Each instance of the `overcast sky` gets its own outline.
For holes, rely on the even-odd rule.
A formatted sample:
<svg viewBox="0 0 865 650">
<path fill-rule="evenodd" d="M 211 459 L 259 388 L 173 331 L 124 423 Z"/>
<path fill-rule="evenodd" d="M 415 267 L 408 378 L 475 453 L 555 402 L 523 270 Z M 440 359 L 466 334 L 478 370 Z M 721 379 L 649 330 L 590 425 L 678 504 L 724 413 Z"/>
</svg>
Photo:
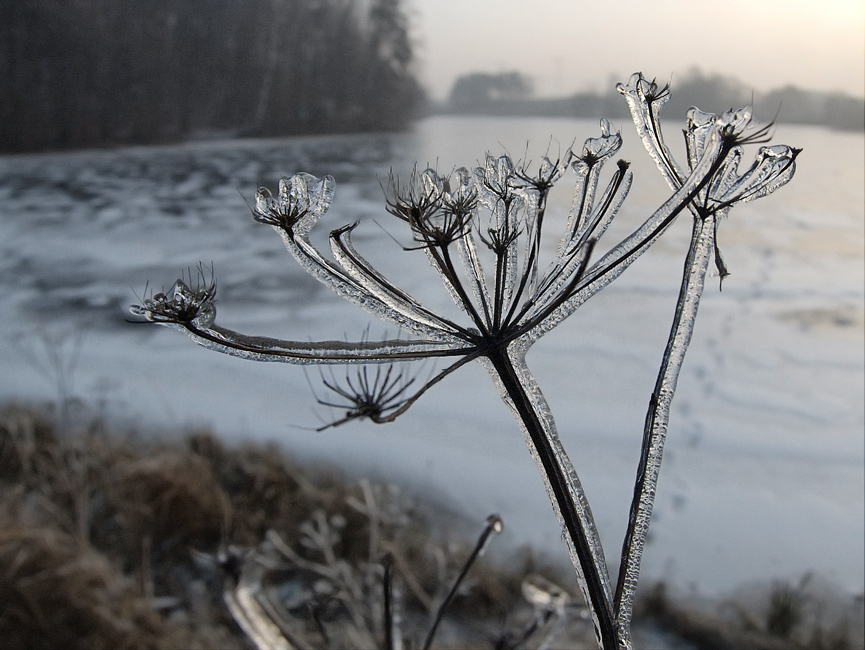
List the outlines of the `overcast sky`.
<svg viewBox="0 0 865 650">
<path fill-rule="evenodd" d="M 719 2 L 663 0 L 409 0 L 421 66 L 421 78 L 435 99 L 445 98 L 456 76 L 472 71 L 498 72 L 516 70 L 533 76 L 537 95 L 567 95 L 579 90 L 600 90 L 636 71 L 666 81 L 696 66 L 704 72 L 734 77 L 760 91 L 791 84 L 807 89 L 844 92 L 865 97 L 865 2 L 861 0 L 724 0 Z"/>
</svg>

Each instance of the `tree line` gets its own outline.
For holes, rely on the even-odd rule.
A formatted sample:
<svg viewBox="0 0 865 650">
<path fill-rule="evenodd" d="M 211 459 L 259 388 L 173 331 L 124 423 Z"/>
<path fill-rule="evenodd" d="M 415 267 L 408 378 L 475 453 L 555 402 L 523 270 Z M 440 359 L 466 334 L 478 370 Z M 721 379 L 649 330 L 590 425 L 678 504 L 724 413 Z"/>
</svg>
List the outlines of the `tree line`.
<svg viewBox="0 0 865 650">
<path fill-rule="evenodd" d="M 865 128 L 865 100 L 838 92 L 830 93 L 811 91 L 789 85 L 766 92 L 758 92 L 736 79 L 715 74 L 707 74 L 694 69 L 672 80 L 673 92 L 664 109 L 664 115 L 681 120 L 692 104 L 710 112 L 720 112 L 744 105 L 753 105 L 758 116 L 768 121 L 777 114 L 777 122 L 784 123 L 823 125 L 839 129 L 858 130 Z M 558 98 L 536 98 L 531 96 L 532 79 L 517 72 L 487 73 L 473 72 L 460 77 L 455 81 L 447 102 L 436 108 L 436 112 L 498 115 L 627 118 L 629 114 L 627 106 L 613 86 L 602 93 L 581 92 Z"/>
<path fill-rule="evenodd" d="M 115 144 L 165 142 L 214 133 L 257 136 L 368 130 L 394 130 L 407 126 L 424 98 L 413 71 L 414 55 L 403 0 L 74 0 L 2 0 L 0 10 L 0 151 L 25 151 Z"/>
</svg>

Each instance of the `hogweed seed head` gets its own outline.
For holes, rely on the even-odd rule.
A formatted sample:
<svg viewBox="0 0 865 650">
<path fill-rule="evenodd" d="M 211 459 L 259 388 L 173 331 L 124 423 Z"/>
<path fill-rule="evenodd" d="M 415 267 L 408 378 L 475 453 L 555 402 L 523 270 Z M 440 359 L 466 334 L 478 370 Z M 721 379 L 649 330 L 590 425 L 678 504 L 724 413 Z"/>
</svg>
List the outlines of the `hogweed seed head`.
<svg viewBox="0 0 865 650">
<path fill-rule="evenodd" d="M 348 371 L 342 383 L 332 376 L 321 379 L 326 387 L 343 402 L 333 402 L 321 399 L 316 399 L 320 405 L 346 410 L 344 417 L 322 427 L 318 431 L 340 425 L 350 421 L 367 418 L 376 423 L 390 422 L 397 417 L 411 401 L 412 396 L 405 395 L 416 378 L 408 378 L 401 372 L 394 373 L 393 363 L 386 366 L 378 365 L 372 371 L 365 365 L 360 367 L 353 376 Z"/>
<path fill-rule="evenodd" d="M 375 422 L 391 422 L 434 385 L 470 361 L 481 360 L 493 376 L 502 397 L 518 418 L 563 529 L 599 641 L 604 648 L 630 648 L 630 606 L 645 538 L 643 527 L 652 507 L 640 505 L 645 494 L 653 499 L 656 477 L 650 475 L 635 494 L 635 516 L 630 519 L 626 553 L 615 595 L 596 526 L 577 476 L 559 440 L 549 407 L 524 360 L 527 349 L 610 283 L 660 238 L 682 211 L 691 211 L 695 233 L 687 257 L 685 282 L 674 329 L 662 376 L 670 400 L 690 335 L 712 246 L 719 270 L 726 272 L 717 250 L 714 227 L 733 205 L 770 194 L 792 179 L 799 150 L 788 146 L 762 146 L 751 164 L 742 170 L 743 146 L 766 143 L 772 127 L 754 123 L 750 106 L 717 115 L 692 108 L 685 125 L 686 165 L 675 160 L 663 139 L 659 114 L 671 93 L 638 73 L 617 88 L 627 100 L 640 137 L 673 193 L 629 235 L 590 264 L 590 257 L 626 198 L 633 178 L 626 162 L 620 160 L 606 185 L 600 184 L 603 168 L 620 148 L 623 140 L 606 119 L 601 121 L 600 135 L 586 140 L 578 155 L 571 150 L 554 163 L 544 157 L 535 175 L 507 156 L 488 156 L 471 172 L 462 167 L 446 178 L 431 169 L 413 172 L 403 184 L 391 173 L 386 190 L 386 210 L 406 224 L 462 313 L 452 319 L 429 308 L 375 268 L 351 243 L 353 225 L 331 231 L 329 257 L 314 246 L 307 235 L 334 198 L 333 178 L 299 174 L 281 180 L 276 198 L 263 187 L 256 195 L 253 217 L 278 229 L 288 250 L 303 268 L 342 297 L 417 337 L 411 340 L 298 342 L 247 336 L 215 325 L 215 282 L 178 280 L 168 292 L 156 294 L 131 307 L 133 312 L 157 323 L 181 325 L 197 342 L 212 349 L 250 359 L 296 363 L 377 363 L 375 372 L 365 365 L 339 382 L 332 376 L 323 383 L 336 397 L 319 403 L 344 410 L 345 416 L 322 429 L 365 417 Z M 575 175 L 574 201 L 555 252 L 541 265 L 547 193 L 569 168 Z M 449 365 L 411 394 L 413 380 L 393 371 L 393 363 L 434 357 L 454 357 Z M 538 606 L 558 608 L 570 598 L 563 592 L 536 587 L 526 596 Z M 669 403 L 646 420 L 664 429 Z M 493 521 L 483 535 L 491 535 L 499 526 Z M 648 453 L 663 446 L 643 444 Z"/>
<path fill-rule="evenodd" d="M 542 157 L 536 173 L 532 175 L 523 167 L 516 169 L 516 173 L 520 179 L 524 182 L 527 187 L 533 189 L 544 196 L 566 172 L 574 155 L 572 150 L 568 149 L 565 154 L 553 162 L 546 156 Z"/>
<path fill-rule="evenodd" d="M 278 194 L 275 199 L 268 188 L 261 187 L 256 191 L 253 215 L 255 220 L 280 228 L 290 235 L 302 235 L 307 234 L 317 220 L 326 212 L 333 198 L 335 181 L 330 175 L 320 179 L 310 174 L 302 173 L 280 180 Z"/>
<path fill-rule="evenodd" d="M 401 183 L 394 175 L 390 175 L 386 192 L 386 208 L 389 213 L 408 224 L 412 231 L 414 240 L 421 244 L 421 248 L 432 246 L 443 248 L 464 237 L 471 226 L 472 214 L 476 206 L 476 194 L 464 180 L 465 170 L 455 171 L 456 189 L 452 193 L 450 179 L 440 176 L 434 169 L 428 169 L 421 173 L 414 169 L 407 182 Z"/>
<path fill-rule="evenodd" d="M 152 322 L 168 324 L 190 325 L 199 329 L 208 329 L 213 323 L 216 316 L 216 282 L 211 269 L 209 281 L 205 276 L 205 268 L 199 267 L 197 280 L 193 283 L 190 271 L 188 283 L 184 278 L 177 279 L 168 292 L 158 292 L 142 299 L 140 304 L 130 306 L 130 312 L 138 316 L 142 316 Z"/>
<path fill-rule="evenodd" d="M 602 135 L 598 137 L 588 139 L 585 143 L 580 155 L 578 157 L 578 161 L 590 166 L 595 164 L 600 161 L 610 157 L 620 149 L 622 145 L 622 139 L 620 133 L 612 133 L 610 122 L 604 118 L 601 122 L 601 127 Z"/>
</svg>

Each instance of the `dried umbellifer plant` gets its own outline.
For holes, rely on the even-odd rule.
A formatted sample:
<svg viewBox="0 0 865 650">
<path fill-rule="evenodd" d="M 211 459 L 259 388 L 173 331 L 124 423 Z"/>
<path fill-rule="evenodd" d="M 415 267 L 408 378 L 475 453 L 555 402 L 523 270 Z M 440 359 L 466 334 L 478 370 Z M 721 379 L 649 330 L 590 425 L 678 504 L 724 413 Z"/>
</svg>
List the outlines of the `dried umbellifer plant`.
<svg viewBox="0 0 865 650">
<path fill-rule="evenodd" d="M 715 115 L 691 108 L 684 129 L 687 161 L 680 165 L 664 143 L 659 116 L 670 90 L 636 74 L 618 88 L 628 102 L 637 131 L 671 190 L 670 197 L 630 234 L 593 262 L 589 258 L 625 199 L 633 180 L 626 161 L 616 161 L 605 185 L 600 184 L 602 171 L 621 147 L 622 138 L 602 119 L 601 133 L 553 162 L 545 157 L 534 172 L 506 156 L 488 157 L 473 172 L 461 167 L 445 178 L 433 170 L 412 173 L 406 182 L 390 178 L 386 210 L 410 228 L 415 245 L 406 249 L 423 252 L 462 312 L 459 320 L 437 313 L 382 274 L 354 247 L 351 237 L 357 223 L 330 232 L 330 257 L 321 252 L 310 242 L 309 233 L 334 199 L 334 179 L 301 173 L 281 180 L 276 196 L 260 188 L 253 209 L 255 219 L 274 227 L 300 266 L 339 295 L 407 333 L 410 339 L 306 342 L 249 336 L 215 325 L 215 284 L 203 271 L 197 285 L 178 280 L 168 292 L 149 296 L 131 310 L 148 320 L 177 327 L 206 348 L 247 359 L 305 364 L 392 364 L 433 357 L 453 361 L 416 390 L 387 372 L 361 373 L 356 381 L 331 387 L 347 405 L 345 420 L 365 417 L 387 422 L 402 414 L 431 387 L 468 362 L 478 360 L 489 372 L 503 400 L 514 414 L 541 475 L 560 524 L 602 648 L 630 648 L 633 601 L 649 525 L 670 408 L 680 368 L 689 343 L 709 264 L 713 259 L 722 278 L 727 273 L 716 244 L 717 223 L 734 205 L 770 194 L 792 178 L 799 150 L 785 145 L 761 146 L 750 163 L 743 163 L 744 145 L 768 143 L 771 128 L 754 124 L 750 107 Z M 693 215 L 693 228 L 673 323 L 648 411 L 631 510 L 617 579 L 610 575 L 592 513 L 574 467 L 561 444 L 551 411 L 524 358 L 531 346 L 624 272 L 685 210 Z M 554 255 L 543 265 L 542 235 L 550 190 L 570 169 L 575 175 L 575 200 Z"/>
</svg>

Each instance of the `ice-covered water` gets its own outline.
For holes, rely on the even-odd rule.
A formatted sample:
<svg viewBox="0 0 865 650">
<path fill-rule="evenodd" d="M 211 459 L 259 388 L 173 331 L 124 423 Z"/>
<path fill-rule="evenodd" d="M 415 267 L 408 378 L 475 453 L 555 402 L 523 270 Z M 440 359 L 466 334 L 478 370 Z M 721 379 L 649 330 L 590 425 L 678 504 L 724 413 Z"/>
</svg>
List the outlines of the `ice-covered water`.
<svg viewBox="0 0 865 650">
<path fill-rule="evenodd" d="M 445 170 L 477 162 L 486 151 L 536 159 L 598 134 L 597 124 L 587 121 L 439 117 L 422 121 L 412 134 L 336 136 L 1 157 L 0 165 L 0 400 L 56 398 L 58 373 L 49 369 L 43 335 L 60 337 L 53 348 L 68 356 L 77 335 L 83 336 L 80 356 L 70 374 L 73 392 L 89 406 L 147 427 L 213 426 L 224 435 L 278 440 L 300 455 L 328 458 L 356 472 L 373 471 L 436 493 L 480 522 L 493 510 L 502 514 L 511 544 L 529 543 L 567 558 L 541 483 L 515 425 L 480 366 L 468 366 L 436 387 L 394 425 L 356 423 L 318 433 L 310 431 L 336 415 L 316 407 L 307 379 L 317 385 L 318 371 L 241 361 L 202 350 L 174 331 L 124 323 L 123 309 L 148 282 L 168 287 L 186 266 L 213 262 L 219 282 L 219 324 L 248 333 L 302 339 L 357 337 L 370 322 L 367 314 L 339 300 L 298 268 L 272 230 L 253 221 L 246 204 L 260 183 L 275 188 L 279 176 L 299 171 L 336 176 L 336 199 L 320 227 L 321 232 L 361 218 L 353 239 L 365 256 L 427 304 L 454 310 L 422 253 L 402 252 L 393 239 L 409 244 L 408 234 L 384 213 L 380 183 L 390 170 L 408 172 L 415 160 Z M 812 569 L 854 591 L 863 589 L 863 385 L 865 381 L 863 135 L 814 128 L 777 128 L 776 141 L 804 148 L 795 180 L 772 197 L 737 208 L 720 228 L 719 240 L 731 273 L 720 293 L 710 280 L 675 401 L 644 572 L 705 593 L 717 593 L 754 578 L 796 577 Z M 611 561 L 615 561 L 625 524 L 646 407 L 672 315 L 690 225 L 684 220 L 630 270 L 534 347 L 527 358 L 556 415 L 559 431 L 586 488 Z M 623 157 L 633 163 L 635 187 L 606 239 L 621 238 L 665 198 L 665 185 L 625 122 Z M 563 179 L 552 213 L 565 216 L 571 192 Z M 561 232 L 551 223 L 548 231 L 551 247 Z"/>
</svg>

